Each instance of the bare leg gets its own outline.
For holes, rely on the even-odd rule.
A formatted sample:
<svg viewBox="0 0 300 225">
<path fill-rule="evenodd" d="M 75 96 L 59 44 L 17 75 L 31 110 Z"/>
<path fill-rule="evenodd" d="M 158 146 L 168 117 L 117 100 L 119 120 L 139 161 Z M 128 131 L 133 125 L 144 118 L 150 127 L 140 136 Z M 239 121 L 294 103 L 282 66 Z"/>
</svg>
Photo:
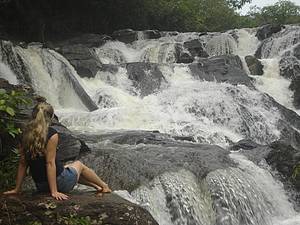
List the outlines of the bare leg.
<svg viewBox="0 0 300 225">
<path fill-rule="evenodd" d="M 78 183 L 86 185 L 94 188 L 98 191 L 102 191 L 102 188 L 99 186 L 86 180 L 83 176 L 80 176 L 78 182 Z"/>
<path fill-rule="evenodd" d="M 80 177 L 82 181 L 91 186 L 99 190 L 99 186 L 102 190 L 102 192 L 111 192 L 111 190 L 105 182 L 101 180 L 101 178 L 97 176 L 97 174 L 92 170 L 79 161 L 76 161 L 72 163 L 65 166 L 68 167 L 72 167 L 77 170 L 78 176 L 78 180 L 80 183 Z M 85 180 L 82 180 L 83 179 Z"/>
</svg>

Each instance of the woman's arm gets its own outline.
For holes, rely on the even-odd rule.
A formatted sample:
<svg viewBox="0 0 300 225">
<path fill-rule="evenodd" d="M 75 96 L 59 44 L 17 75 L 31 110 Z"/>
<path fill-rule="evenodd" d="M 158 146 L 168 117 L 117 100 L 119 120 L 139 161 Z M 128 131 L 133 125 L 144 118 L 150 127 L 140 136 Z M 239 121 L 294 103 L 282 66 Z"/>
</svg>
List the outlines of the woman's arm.
<svg viewBox="0 0 300 225">
<path fill-rule="evenodd" d="M 54 134 L 49 140 L 46 149 L 46 160 L 47 176 L 49 185 L 50 193 L 51 191 L 51 196 L 58 200 L 63 200 L 68 198 L 68 196 L 64 194 L 57 191 L 56 174 L 56 163 L 55 165 L 56 152 L 58 141 L 58 134 Z"/>
<path fill-rule="evenodd" d="M 16 187 L 12 190 L 2 193 L 4 194 L 16 194 L 21 192 L 22 185 L 25 175 L 26 177 L 27 162 L 26 164 L 25 154 L 23 149 L 20 144 L 19 149 L 20 158 L 19 161 L 17 174 L 16 179 Z"/>
</svg>

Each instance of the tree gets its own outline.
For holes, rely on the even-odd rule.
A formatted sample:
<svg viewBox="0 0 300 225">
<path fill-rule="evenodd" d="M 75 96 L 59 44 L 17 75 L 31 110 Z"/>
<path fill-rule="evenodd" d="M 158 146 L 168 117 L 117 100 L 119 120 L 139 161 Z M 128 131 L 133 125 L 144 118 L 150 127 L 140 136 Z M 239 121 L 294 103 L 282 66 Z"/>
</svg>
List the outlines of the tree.
<svg viewBox="0 0 300 225">
<path fill-rule="evenodd" d="M 289 23 L 293 23 L 300 22 L 300 6 L 295 5 L 292 1 L 281 0 L 274 5 L 273 6 L 269 6 L 263 7 L 261 11 L 261 15 L 263 22 L 268 23 L 284 24 Z"/>
</svg>

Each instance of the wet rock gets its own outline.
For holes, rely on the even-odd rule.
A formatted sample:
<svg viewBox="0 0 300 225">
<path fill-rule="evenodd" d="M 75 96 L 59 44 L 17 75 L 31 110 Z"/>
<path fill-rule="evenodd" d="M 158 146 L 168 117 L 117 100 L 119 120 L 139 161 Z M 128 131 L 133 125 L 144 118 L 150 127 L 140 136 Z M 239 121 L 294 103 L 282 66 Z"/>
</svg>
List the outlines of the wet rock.
<svg viewBox="0 0 300 225">
<path fill-rule="evenodd" d="M 192 73 L 192 75 L 198 79 L 209 81 L 226 82 L 236 85 L 239 84 L 243 84 L 247 86 L 252 88 L 254 87 L 252 83 L 250 78 L 243 69 L 241 60 L 238 56 L 230 55 L 220 56 L 212 57 L 208 59 L 202 59 L 197 63 L 190 64 L 189 67 Z"/>
<path fill-rule="evenodd" d="M 180 52 L 177 58 L 176 63 L 186 63 L 184 64 L 192 63 L 194 60 L 193 56 L 189 53 L 187 52 Z"/>
<path fill-rule="evenodd" d="M 11 70 L 15 73 L 18 79 L 19 80 L 23 83 L 25 84 L 29 84 L 32 82 L 31 81 L 28 70 L 27 70 L 24 62 L 20 56 L 14 51 L 14 47 L 13 43 L 8 41 L 4 41 L 0 40 L 0 49 L 1 61 L 7 65 L 10 65 Z"/>
<path fill-rule="evenodd" d="M 131 30 L 133 29 L 122 29 L 124 30 L 120 30 L 113 32 L 112 37 L 114 38 L 112 39 L 118 40 L 118 41 L 126 43 L 126 44 L 131 43 L 137 40 L 138 40 L 138 32 L 136 31 Z"/>
<path fill-rule="evenodd" d="M 167 134 L 156 133 L 147 131 L 121 131 L 96 135 L 80 135 L 80 138 L 86 142 L 92 149 L 92 153 L 82 158 L 83 161 L 94 169 L 104 180 L 108 180 L 113 189 L 123 189 L 132 191 L 141 185 L 147 183 L 156 177 L 166 172 L 175 172 L 184 169 L 192 172 L 200 180 L 206 176 L 211 171 L 222 168 L 225 168 L 233 164 L 228 156 L 230 152 L 218 146 L 205 144 L 200 144 L 189 142 L 177 141 Z"/>
<path fill-rule="evenodd" d="M 94 77 L 101 67 L 102 65 L 96 57 L 94 53 L 92 48 L 99 47 L 104 44 L 112 38 L 106 35 L 92 34 L 84 34 L 77 37 L 63 41 L 64 42 L 48 43 L 49 47 L 53 48 L 64 56 L 74 67 L 78 74 L 83 77 Z"/>
<path fill-rule="evenodd" d="M 290 26 L 283 29 L 279 32 L 275 33 L 270 37 L 262 41 L 255 54 L 256 58 L 273 58 L 284 55 L 292 48 L 298 43 L 300 42 L 299 27 L 300 26 L 295 25 L 294 26 Z"/>
<path fill-rule="evenodd" d="M 250 55 L 245 57 L 245 60 L 249 69 L 251 75 L 263 75 L 264 71 L 263 70 L 264 66 L 262 64 L 256 57 Z"/>
<path fill-rule="evenodd" d="M 261 41 L 269 37 L 273 34 L 278 32 L 282 30 L 283 26 L 281 25 L 276 25 L 269 24 L 265 25 L 258 29 L 257 34 L 256 32 L 256 37 Z"/>
<path fill-rule="evenodd" d="M 202 57 L 207 58 L 209 56 L 205 50 L 202 43 L 197 39 L 193 40 L 184 42 L 184 46 L 191 54 L 193 58 L 196 57 Z"/>
<path fill-rule="evenodd" d="M 111 37 L 107 35 L 91 34 L 82 34 L 82 35 L 74 37 L 70 39 L 68 39 L 60 43 L 55 43 L 54 46 L 62 46 L 69 45 L 67 46 L 74 45 L 76 45 L 75 46 L 79 44 L 89 48 L 95 47 L 99 47 L 106 43 L 108 41 L 112 39 Z"/>
<path fill-rule="evenodd" d="M 259 146 L 260 146 L 260 145 L 249 139 L 245 139 L 238 141 L 239 142 L 232 144 L 234 145 L 231 145 L 229 149 L 232 150 L 236 150 L 234 151 L 242 149 L 245 150 L 250 150 L 255 148 Z"/>
<path fill-rule="evenodd" d="M 114 194 L 105 194 L 101 197 L 96 197 L 94 193 L 86 193 L 76 193 L 70 194 L 70 199 L 66 201 L 55 201 L 51 197 L 43 195 L 33 195 L 27 194 L 20 196 L 0 196 L 0 225 L 15 224 L 42 224 L 46 225 L 57 224 L 77 224 L 77 220 L 82 224 L 103 224 L 126 225 L 131 225 L 135 224 L 144 225 L 158 225 L 149 212 L 142 208 Z"/>
<path fill-rule="evenodd" d="M 161 35 L 159 31 L 157 30 L 146 30 L 144 31 L 143 32 L 144 38 L 147 39 L 157 39 L 161 37 Z"/>
<path fill-rule="evenodd" d="M 273 169 L 275 169 L 283 175 L 284 179 L 292 182 L 297 190 L 300 191 L 300 174 L 295 171 L 296 166 L 299 166 L 300 160 L 300 153 L 299 149 L 296 149 L 292 147 L 289 143 L 281 141 L 275 141 L 277 142 L 273 142 L 270 146 L 272 150 L 270 152 L 266 158 L 267 161 L 269 165 L 271 165 Z"/>
<path fill-rule="evenodd" d="M 88 47 L 82 44 L 75 44 L 73 45 L 65 45 L 59 49 L 58 48 L 58 52 L 62 54 L 74 67 L 78 74 L 82 77 L 94 77 L 96 74 L 100 69 L 102 65 L 96 58 L 92 50 Z"/>
<path fill-rule="evenodd" d="M 289 87 L 292 91 L 294 91 L 293 99 L 293 103 L 296 109 L 300 109 L 300 63 L 296 57 L 300 57 L 298 55 L 298 50 L 297 50 L 295 51 L 294 52 L 295 56 L 291 55 L 289 56 L 285 56 L 281 59 L 279 63 L 280 65 L 280 75 L 286 78 L 291 80 L 291 83 Z"/>
<path fill-rule="evenodd" d="M 128 76 L 129 79 L 133 81 L 134 86 L 139 90 L 140 90 L 140 95 L 143 97 L 153 93 L 159 89 L 161 85 L 165 80 L 165 79 L 162 73 L 159 69 L 158 64 L 153 63 L 137 62 L 135 63 L 129 63 L 125 64 L 127 70 Z"/>
</svg>

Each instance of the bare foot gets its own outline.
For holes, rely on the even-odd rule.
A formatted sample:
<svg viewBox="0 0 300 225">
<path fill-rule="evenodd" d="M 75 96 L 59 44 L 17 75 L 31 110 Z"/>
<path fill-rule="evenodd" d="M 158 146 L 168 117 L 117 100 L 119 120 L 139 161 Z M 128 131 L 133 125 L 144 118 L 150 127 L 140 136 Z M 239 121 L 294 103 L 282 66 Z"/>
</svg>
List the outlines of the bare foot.
<svg viewBox="0 0 300 225">
<path fill-rule="evenodd" d="M 102 186 L 102 191 L 100 192 L 105 193 L 111 193 L 112 191 L 108 186 L 104 186 L 103 188 Z"/>
</svg>

